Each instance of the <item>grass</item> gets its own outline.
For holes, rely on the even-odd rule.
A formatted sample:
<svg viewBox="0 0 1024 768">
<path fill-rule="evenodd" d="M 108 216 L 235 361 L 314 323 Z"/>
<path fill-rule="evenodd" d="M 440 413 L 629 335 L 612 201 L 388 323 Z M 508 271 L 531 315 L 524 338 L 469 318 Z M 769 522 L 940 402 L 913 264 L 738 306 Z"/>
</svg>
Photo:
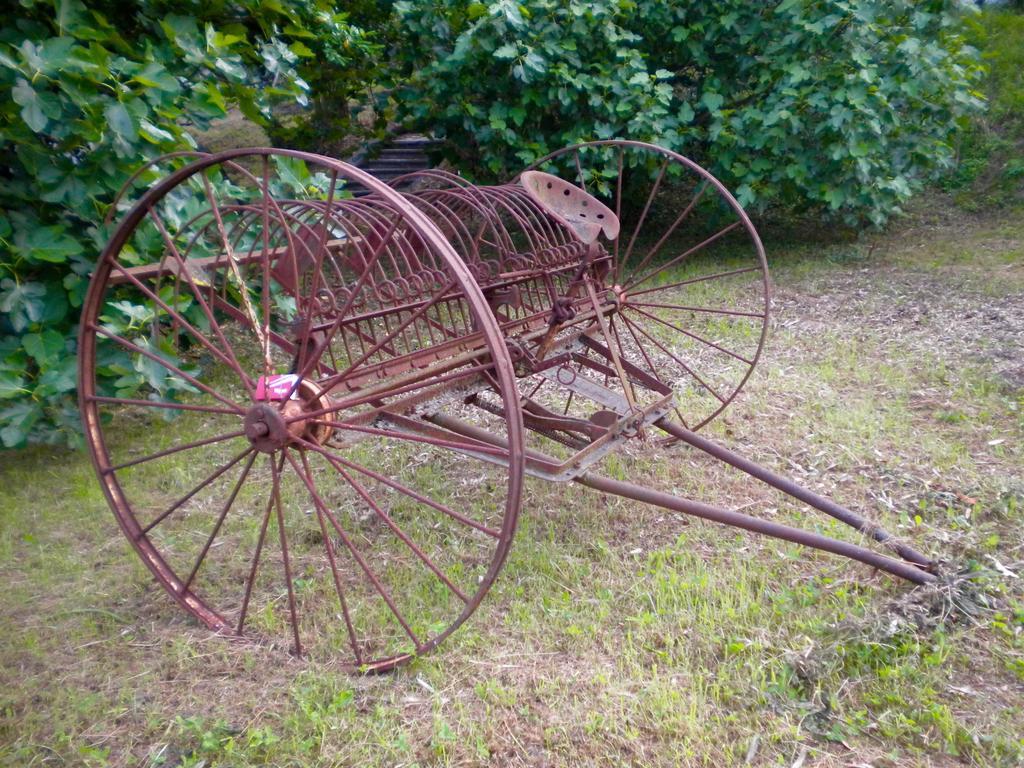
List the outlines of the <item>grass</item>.
<svg viewBox="0 0 1024 768">
<path fill-rule="evenodd" d="M 769 242 L 775 286 L 774 324 L 766 354 L 739 401 L 711 426 L 709 435 L 870 515 L 944 562 L 942 586 L 912 590 L 859 565 L 571 486 L 528 482 L 520 528 L 501 577 L 477 613 L 437 651 L 388 676 L 352 677 L 326 652 L 298 661 L 277 648 L 218 639 L 187 618 L 152 581 L 115 526 L 84 454 L 38 448 L 4 456 L 0 473 L 0 576 L 6 592 L 0 611 L 0 765 L 552 765 L 948 765 L 1011 766 L 1024 762 L 1024 552 L 1020 530 L 1024 521 L 1022 328 L 1024 324 L 1024 227 L 1017 216 L 948 219 L 927 207 L 900 230 L 851 244 L 828 241 L 801 247 Z M 836 535 L 840 528 L 689 450 L 628 451 L 607 461 L 608 474 Z M 145 477 L 157 501 L 168 499 L 188 467 L 181 461 L 161 476 Z M 406 468 L 437 486 L 449 483 L 453 474 L 425 464 Z M 175 437 L 170 426 L 145 438 L 155 447 Z M 281 611 L 265 604 L 257 621 L 282 622 Z M 415 599 L 430 602 L 443 593 L 414 585 Z"/>
</svg>

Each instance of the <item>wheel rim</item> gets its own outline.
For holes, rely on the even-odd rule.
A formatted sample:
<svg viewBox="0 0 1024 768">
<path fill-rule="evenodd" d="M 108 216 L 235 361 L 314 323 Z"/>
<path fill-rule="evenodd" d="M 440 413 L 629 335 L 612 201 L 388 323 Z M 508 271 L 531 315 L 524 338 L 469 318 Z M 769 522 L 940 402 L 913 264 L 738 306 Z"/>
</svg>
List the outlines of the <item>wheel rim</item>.
<svg viewBox="0 0 1024 768">
<path fill-rule="evenodd" d="M 760 356 L 767 335 L 770 289 L 764 248 L 747 214 L 723 185 L 704 169 L 677 153 L 650 144 L 623 140 L 606 140 L 567 147 L 538 160 L 527 169 L 551 173 L 584 188 L 615 212 L 622 223 L 617 238 L 602 241 L 613 256 L 614 265 L 600 283 L 615 295 L 619 308 L 609 322 L 608 339 L 623 359 L 675 390 L 678 403 L 670 418 L 696 431 L 720 415 L 734 400 L 748 380 Z M 572 415 L 572 398 L 563 394 L 546 406 Z M 629 387 L 609 376 L 606 386 Z M 539 380 L 525 382 L 530 391 L 544 383 Z"/>
<path fill-rule="evenodd" d="M 342 652 L 351 668 L 382 671 L 434 647 L 471 615 L 496 579 L 516 528 L 522 481 L 522 433 L 511 363 L 494 319 L 468 270 L 435 227 L 398 195 L 356 169 L 328 158 L 290 151 L 238 150 L 204 158 L 176 171 L 144 195 L 116 230 L 96 270 L 83 309 L 80 343 L 80 394 L 86 439 L 105 493 L 124 532 L 159 582 L 188 611 L 214 631 L 249 634 L 311 655 Z M 427 399 L 423 371 L 445 366 L 429 383 L 465 388 L 487 370 L 498 413 L 488 418 L 509 447 L 489 450 L 494 461 L 452 463 L 452 450 L 464 455 L 468 446 L 400 429 L 397 419 L 427 405 L 396 406 L 419 398 L 434 408 L 459 408 L 458 388 Z M 124 372 L 115 391 L 98 391 L 97 370 Z M 457 334 L 472 337 L 483 355 L 448 349 Z M 302 374 L 301 382 L 273 378 L 290 371 Z M 277 382 L 279 400 L 265 394 Z M 415 365 L 398 364 L 415 353 Z M 171 427 L 158 420 L 172 414 Z"/>
</svg>

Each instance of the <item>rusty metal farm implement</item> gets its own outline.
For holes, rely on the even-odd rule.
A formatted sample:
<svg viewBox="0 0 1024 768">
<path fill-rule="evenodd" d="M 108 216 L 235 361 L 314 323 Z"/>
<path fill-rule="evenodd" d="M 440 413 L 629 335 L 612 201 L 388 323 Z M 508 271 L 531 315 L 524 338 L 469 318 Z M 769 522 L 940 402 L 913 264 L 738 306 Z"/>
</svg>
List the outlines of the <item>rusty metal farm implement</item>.
<svg viewBox="0 0 1024 768">
<path fill-rule="evenodd" d="M 585 486 L 845 556 L 919 584 L 933 581 L 930 561 L 866 520 L 696 434 L 734 400 L 759 358 L 767 328 L 769 285 L 763 246 L 746 214 L 722 184 L 690 160 L 654 145 L 605 140 L 567 148 L 539 161 L 506 185 L 477 187 L 444 170 L 415 172 L 386 185 L 345 162 L 288 150 L 252 149 L 170 158 L 175 165 L 147 188 L 114 229 L 85 299 L 81 323 L 80 396 L 87 440 L 102 487 L 123 531 L 157 580 L 180 605 L 212 630 L 279 641 L 299 653 L 344 653 L 353 669 L 385 670 L 435 647 L 473 613 L 501 570 L 514 537 L 525 475 Z M 843 541 L 602 476 L 593 467 L 615 450 L 662 451 L 674 442 L 695 447 L 854 527 L 861 543 Z"/>
</svg>

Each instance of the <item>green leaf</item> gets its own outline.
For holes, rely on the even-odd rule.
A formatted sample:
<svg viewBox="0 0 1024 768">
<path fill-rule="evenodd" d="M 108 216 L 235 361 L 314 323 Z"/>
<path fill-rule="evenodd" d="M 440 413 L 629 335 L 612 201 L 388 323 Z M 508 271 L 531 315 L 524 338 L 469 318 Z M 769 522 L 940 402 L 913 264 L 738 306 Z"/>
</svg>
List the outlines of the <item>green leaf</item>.
<svg viewBox="0 0 1024 768">
<path fill-rule="evenodd" d="M 85 6 L 78 0 L 56 0 L 56 21 L 59 31 L 63 34 L 65 31 L 70 30 L 82 22 L 86 12 Z"/>
<path fill-rule="evenodd" d="M 175 136 L 168 131 L 161 128 L 151 123 L 143 118 L 140 122 L 140 134 L 142 138 L 154 144 L 159 144 L 174 141 Z"/>
<path fill-rule="evenodd" d="M 41 133 L 47 126 L 50 119 L 55 119 L 61 115 L 60 102 L 51 94 L 38 92 L 23 78 L 18 78 L 11 92 L 13 100 L 22 107 L 20 114 L 24 122 L 34 133 Z"/>
<path fill-rule="evenodd" d="M 178 79 L 169 72 L 161 63 L 151 62 L 134 75 L 133 80 L 145 86 L 170 93 L 178 93 L 181 89 Z"/>
<path fill-rule="evenodd" d="M 64 338 L 62 334 L 52 329 L 48 329 L 40 333 L 31 333 L 23 336 L 23 344 L 26 352 L 41 365 L 48 364 L 65 350 Z"/>
<path fill-rule="evenodd" d="M 722 95 L 713 91 L 705 91 L 701 98 L 700 102 L 712 113 L 718 112 L 724 103 L 725 99 Z"/>
<path fill-rule="evenodd" d="M 6 448 L 16 448 L 25 444 L 34 425 L 43 415 L 42 407 L 37 403 L 31 400 L 20 400 L 0 412 L 0 424 L 4 425 L 0 430 L 0 441 Z"/>
<path fill-rule="evenodd" d="M 10 371 L 0 371 L 0 399 L 8 399 L 20 396 L 29 392 L 25 387 L 26 379 L 22 376 Z"/>
<path fill-rule="evenodd" d="M 871 153 L 872 145 L 863 141 L 856 141 L 850 148 L 850 154 L 854 157 L 866 157 Z"/>
<path fill-rule="evenodd" d="M 61 263 L 65 262 L 72 256 L 82 253 L 82 244 L 59 226 L 36 227 L 28 231 L 19 230 L 14 239 L 15 246 L 20 254 L 29 261 L 40 262 Z"/>
<path fill-rule="evenodd" d="M 114 133 L 128 143 L 134 143 L 138 135 L 134 122 L 130 114 L 122 102 L 112 102 L 105 108 L 104 113 L 108 125 Z"/>
<path fill-rule="evenodd" d="M 830 188 L 825 191 L 824 198 L 825 200 L 833 210 L 837 209 L 843 204 L 846 199 L 846 194 L 841 188 Z"/>
<path fill-rule="evenodd" d="M 77 385 L 77 361 L 74 355 L 66 355 L 49 362 L 39 376 L 34 394 L 38 397 L 51 397 L 73 391 Z"/>
<path fill-rule="evenodd" d="M 494 51 L 493 55 L 496 59 L 505 60 L 509 60 L 515 58 L 518 54 L 518 50 L 516 44 L 509 43 L 500 47 Z"/>
</svg>

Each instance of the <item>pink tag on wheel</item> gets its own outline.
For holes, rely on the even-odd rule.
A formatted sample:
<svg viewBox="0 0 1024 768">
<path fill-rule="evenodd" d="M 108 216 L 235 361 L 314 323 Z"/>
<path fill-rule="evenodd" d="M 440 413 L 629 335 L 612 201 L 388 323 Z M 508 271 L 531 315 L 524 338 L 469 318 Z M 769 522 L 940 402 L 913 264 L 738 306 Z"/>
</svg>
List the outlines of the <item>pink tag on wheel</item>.
<svg viewBox="0 0 1024 768">
<path fill-rule="evenodd" d="M 285 374 L 259 378 L 256 386 L 255 399 L 259 401 L 282 401 L 286 399 L 299 400 L 297 383 L 300 377 L 295 374 Z"/>
</svg>

